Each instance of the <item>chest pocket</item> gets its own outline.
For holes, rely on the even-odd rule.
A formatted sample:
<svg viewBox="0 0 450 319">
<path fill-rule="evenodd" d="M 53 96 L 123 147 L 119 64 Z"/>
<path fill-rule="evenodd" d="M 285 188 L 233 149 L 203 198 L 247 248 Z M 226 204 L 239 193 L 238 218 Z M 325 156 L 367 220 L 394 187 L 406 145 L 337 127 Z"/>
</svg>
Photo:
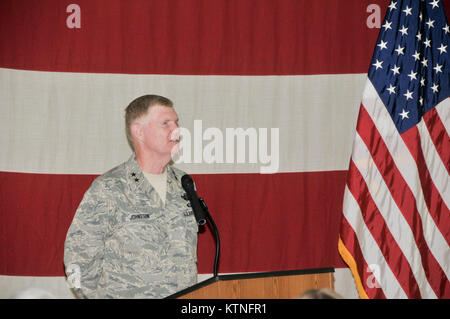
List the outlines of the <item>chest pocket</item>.
<svg viewBox="0 0 450 319">
<path fill-rule="evenodd" d="M 122 218 L 120 224 L 116 225 L 114 233 L 112 237 L 112 241 L 120 253 L 121 254 L 128 258 L 137 257 L 145 255 L 162 255 L 167 248 L 167 243 L 169 235 L 165 229 L 164 225 L 159 218 L 147 213 L 141 214 L 128 214 Z"/>
</svg>

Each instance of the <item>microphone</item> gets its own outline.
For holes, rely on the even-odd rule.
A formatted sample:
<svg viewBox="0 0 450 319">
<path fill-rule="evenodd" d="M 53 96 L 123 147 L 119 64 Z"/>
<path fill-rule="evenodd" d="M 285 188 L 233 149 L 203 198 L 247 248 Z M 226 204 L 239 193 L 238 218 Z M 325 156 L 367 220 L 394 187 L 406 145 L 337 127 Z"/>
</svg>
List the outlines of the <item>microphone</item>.
<svg viewBox="0 0 450 319">
<path fill-rule="evenodd" d="M 197 195 L 192 178 L 187 174 L 184 174 L 181 179 L 181 183 L 183 188 L 187 194 L 187 197 L 191 204 L 191 206 L 193 210 L 195 218 L 199 226 L 200 225 L 204 225 L 206 222 L 206 215 L 204 210 L 201 205 L 200 201 Z"/>
<path fill-rule="evenodd" d="M 181 179 L 181 183 L 183 188 L 187 194 L 187 198 L 190 202 L 198 225 L 203 225 L 206 223 L 206 219 L 208 220 L 215 234 L 216 244 L 216 250 L 213 273 L 214 271 L 214 277 L 217 278 L 218 276 L 218 266 L 220 254 L 220 239 L 218 230 L 216 225 L 214 221 L 204 200 L 198 197 L 196 192 L 192 178 L 188 174 L 184 174 Z"/>
</svg>

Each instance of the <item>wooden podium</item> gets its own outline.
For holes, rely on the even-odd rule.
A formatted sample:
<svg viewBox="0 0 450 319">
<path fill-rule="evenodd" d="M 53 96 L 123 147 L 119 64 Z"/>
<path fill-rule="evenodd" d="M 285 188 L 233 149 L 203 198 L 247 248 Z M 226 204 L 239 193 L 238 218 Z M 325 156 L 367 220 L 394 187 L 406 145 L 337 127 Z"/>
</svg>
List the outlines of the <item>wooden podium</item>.
<svg viewBox="0 0 450 319">
<path fill-rule="evenodd" d="M 285 271 L 222 275 L 210 278 L 195 285 L 178 292 L 168 297 L 170 299 L 276 299 L 289 299 L 298 298 L 305 291 L 310 289 L 327 288 L 333 289 L 333 278 L 334 268 L 321 268 L 317 269 L 293 270 Z"/>
</svg>

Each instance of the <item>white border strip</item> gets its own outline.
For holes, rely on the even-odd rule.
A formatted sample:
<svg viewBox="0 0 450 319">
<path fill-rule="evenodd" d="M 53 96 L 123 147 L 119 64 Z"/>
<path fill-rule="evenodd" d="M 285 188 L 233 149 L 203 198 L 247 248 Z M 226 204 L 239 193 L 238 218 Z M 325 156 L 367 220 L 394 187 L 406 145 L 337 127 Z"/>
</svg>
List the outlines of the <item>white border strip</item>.
<svg viewBox="0 0 450 319">
<path fill-rule="evenodd" d="M 271 128 L 279 128 L 279 163 L 278 172 L 300 172 L 346 170 L 351 153 L 351 148 L 365 77 L 359 74 L 296 76 L 202 76 L 65 73 L 0 69 L 0 149 L 0 171 L 58 174 L 101 174 L 129 158 L 131 151 L 126 141 L 124 129 L 124 109 L 136 97 L 150 93 L 164 95 L 173 100 L 180 119 L 180 126 L 185 127 L 194 134 L 194 120 L 202 120 L 203 131 L 199 133 L 201 139 L 207 128 L 218 128 L 225 135 L 226 128 L 244 128 L 267 129 L 267 141 L 271 141 Z M 192 174 L 249 173 L 259 173 L 261 166 L 269 166 L 259 158 L 257 163 L 249 163 L 248 156 L 245 164 L 237 163 L 237 158 L 231 164 L 209 163 L 176 164 L 180 168 Z M 210 142 L 203 138 L 203 149 Z"/>
</svg>

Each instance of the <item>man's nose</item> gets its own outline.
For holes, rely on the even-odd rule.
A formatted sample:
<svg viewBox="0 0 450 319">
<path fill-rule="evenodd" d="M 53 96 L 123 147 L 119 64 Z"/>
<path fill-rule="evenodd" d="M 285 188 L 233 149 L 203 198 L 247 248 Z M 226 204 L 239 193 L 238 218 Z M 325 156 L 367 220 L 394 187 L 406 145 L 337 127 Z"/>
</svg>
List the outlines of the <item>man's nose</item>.
<svg viewBox="0 0 450 319">
<path fill-rule="evenodd" d="M 180 136 L 180 130 L 177 124 L 177 128 L 176 126 L 172 131 L 170 135 L 170 139 L 173 140 L 179 140 Z"/>
</svg>

